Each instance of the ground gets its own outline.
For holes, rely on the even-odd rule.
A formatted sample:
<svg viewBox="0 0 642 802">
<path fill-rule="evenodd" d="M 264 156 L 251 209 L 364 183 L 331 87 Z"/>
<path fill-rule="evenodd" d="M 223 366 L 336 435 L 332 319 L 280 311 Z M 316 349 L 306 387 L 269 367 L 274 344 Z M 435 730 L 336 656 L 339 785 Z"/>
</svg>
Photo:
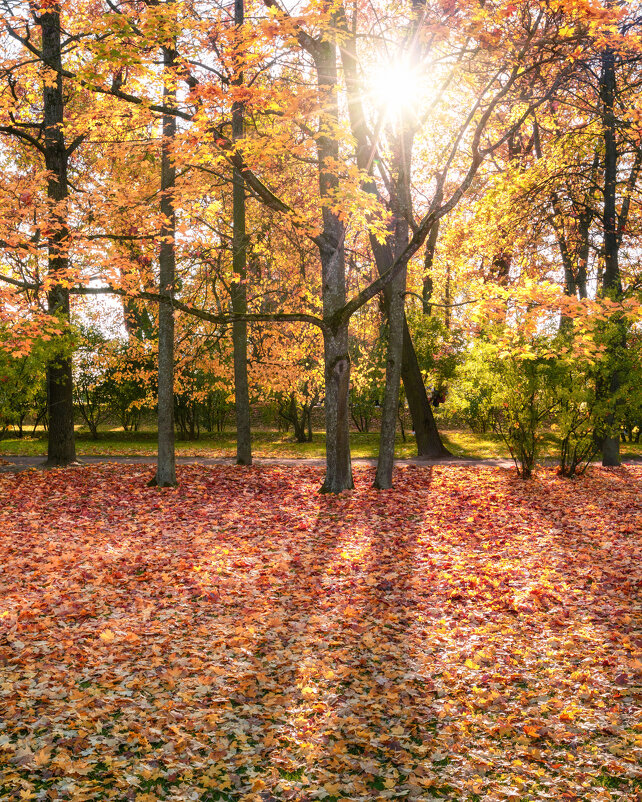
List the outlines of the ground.
<svg viewBox="0 0 642 802">
<path fill-rule="evenodd" d="M 133 800 L 416 800 L 637 799 L 642 785 L 642 663 L 640 538 L 642 534 L 642 468 L 590 469 L 587 476 L 570 482 L 542 469 L 533 482 L 523 482 L 507 469 L 409 466 L 399 471 L 394 491 L 373 491 L 371 468 L 356 470 L 356 490 L 337 497 L 320 496 L 321 467 L 180 466 L 178 489 L 146 488 L 150 465 L 93 465 L 79 468 L 0 474 L 0 799 Z"/>
<path fill-rule="evenodd" d="M 157 431 L 150 425 L 137 432 L 123 432 L 121 427 L 109 425 L 100 430 L 99 439 L 94 440 L 85 428 L 76 425 L 76 447 L 79 455 L 136 456 L 156 457 L 157 449 Z M 253 455 L 258 458 L 296 459 L 301 458 L 323 459 L 325 455 L 325 434 L 321 431 L 315 431 L 312 443 L 296 443 L 291 432 L 287 433 L 265 428 L 255 428 L 252 432 Z M 475 434 L 468 429 L 439 427 L 444 444 L 456 456 L 475 459 L 511 458 L 500 436 L 493 433 Z M 236 454 L 236 431 L 229 429 L 221 433 L 203 433 L 198 440 L 176 440 L 177 455 L 185 457 L 220 458 L 234 458 Z M 0 455 L 47 456 L 46 433 L 40 428 L 33 437 L 29 433 L 22 438 L 16 437 L 9 431 L 0 442 Z M 350 435 L 351 455 L 356 458 L 376 458 L 379 447 L 379 431 L 365 433 L 352 431 Z M 546 461 L 557 464 L 559 460 L 559 441 L 551 431 L 542 433 L 540 456 Z M 416 443 L 411 431 L 407 427 L 405 442 L 398 433 L 396 441 L 396 458 L 407 459 L 416 455 Z M 642 458 L 642 443 L 621 443 L 621 454 L 624 461 Z"/>
</svg>

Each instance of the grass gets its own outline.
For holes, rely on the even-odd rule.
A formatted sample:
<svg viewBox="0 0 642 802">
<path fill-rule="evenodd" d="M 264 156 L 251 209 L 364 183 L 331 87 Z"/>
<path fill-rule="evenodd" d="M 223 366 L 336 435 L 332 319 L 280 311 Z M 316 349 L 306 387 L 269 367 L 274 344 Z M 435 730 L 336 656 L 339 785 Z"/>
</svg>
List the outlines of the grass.
<svg viewBox="0 0 642 802">
<path fill-rule="evenodd" d="M 93 439 L 86 427 L 76 426 L 76 447 L 79 456 L 103 455 L 116 456 L 156 456 L 156 431 L 150 428 L 135 432 L 124 432 L 119 426 L 99 431 L 99 439 Z M 292 434 L 272 429 L 254 429 L 253 434 L 254 455 L 259 458 L 323 458 L 325 454 L 325 432 L 315 432 L 311 443 L 296 443 Z M 478 434 L 462 429 L 442 429 L 441 434 L 444 443 L 454 456 L 476 459 L 511 458 L 508 450 L 500 437 L 492 432 Z M 234 457 L 236 452 L 235 432 L 229 429 L 221 433 L 202 433 L 198 440 L 176 440 L 177 455 L 187 457 Z M 47 449 L 46 433 L 42 430 L 22 438 L 8 437 L 0 441 L 0 455 L 23 456 L 45 456 Z M 350 433 L 352 458 L 376 457 L 378 453 L 379 432 L 365 433 L 354 431 Z M 407 430 L 405 443 L 397 434 L 396 455 L 400 459 L 416 456 L 416 447 L 413 434 Z M 556 459 L 559 453 L 557 439 L 553 433 L 549 432 L 544 435 L 539 459 Z M 642 456 L 642 444 L 623 443 L 620 450 L 623 460 Z"/>
</svg>

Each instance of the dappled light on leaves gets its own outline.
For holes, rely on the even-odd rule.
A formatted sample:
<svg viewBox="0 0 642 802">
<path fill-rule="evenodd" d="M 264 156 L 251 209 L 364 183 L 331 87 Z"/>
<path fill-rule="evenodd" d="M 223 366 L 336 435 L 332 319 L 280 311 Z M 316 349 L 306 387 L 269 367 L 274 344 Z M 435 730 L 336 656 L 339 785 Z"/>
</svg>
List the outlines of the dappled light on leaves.
<svg viewBox="0 0 642 802">
<path fill-rule="evenodd" d="M 333 498 L 317 495 L 322 471 L 308 468 L 181 467 L 179 488 L 160 492 L 145 487 L 142 466 L 107 465 L 0 476 L 2 550 L 0 792 L 4 799 L 181 800 L 570 799 L 635 798 L 642 752 L 639 552 L 642 469 L 594 470 L 572 483 L 544 470 L 529 484 L 500 469 L 410 467 L 399 471 L 394 491 L 373 491 L 371 470 L 356 470 L 356 490 Z"/>
</svg>

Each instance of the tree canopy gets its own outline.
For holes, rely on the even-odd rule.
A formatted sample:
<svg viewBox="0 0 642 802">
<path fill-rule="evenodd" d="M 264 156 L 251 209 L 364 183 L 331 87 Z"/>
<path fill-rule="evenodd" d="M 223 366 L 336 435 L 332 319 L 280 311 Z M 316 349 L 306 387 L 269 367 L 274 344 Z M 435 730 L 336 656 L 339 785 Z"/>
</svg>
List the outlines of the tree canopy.
<svg viewBox="0 0 642 802">
<path fill-rule="evenodd" d="M 236 0 L 234 7 L 190 0 L 161 2 L 4 2 L 0 75 L 0 307 L 3 348 L 14 361 L 47 341 L 46 370 L 51 464 L 73 461 L 74 352 L 87 325 L 98 329 L 127 366 L 145 348 L 157 374 L 160 483 L 173 483 L 173 408 L 181 395 L 220 388 L 236 396 L 239 462 L 252 462 L 248 409 L 257 393 L 296 405 L 324 401 L 328 468 L 324 489 L 335 493 L 351 486 L 348 419 L 359 389 L 367 386 L 382 405 L 379 487 L 390 487 L 400 380 L 408 402 L 420 455 L 444 454 L 430 404 L 430 382 L 447 380 L 436 372 L 434 347 L 456 350 L 467 380 L 475 375 L 474 362 L 485 348 L 496 377 L 507 375 L 508 361 L 535 362 L 537 381 L 555 389 L 545 416 L 565 406 L 590 411 L 583 436 L 601 448 L 605 464 L 617 464 L 619 429 L 638 412 L 630 392 L 640 313 L 639 237 L 642 110 L 640 106 L 640 8 L 638 3 L 471 1 L 282 4 Z M 506 420 L 489 413 L 519 453 L 520 403 L 534 422 L 528 389 L 512 387 L 519 403 Z M 444 325 L 439 345 L 434 339 L 436 319 Z M 567 360 L 548 370 L 554 354 Z"/>
</svg>

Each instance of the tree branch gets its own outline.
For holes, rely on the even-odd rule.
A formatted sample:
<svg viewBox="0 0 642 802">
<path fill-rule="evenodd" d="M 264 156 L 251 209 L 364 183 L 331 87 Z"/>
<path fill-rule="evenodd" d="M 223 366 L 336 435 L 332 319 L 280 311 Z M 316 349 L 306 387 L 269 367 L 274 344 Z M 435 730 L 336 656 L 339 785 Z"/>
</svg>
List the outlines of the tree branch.
<svg viewBox="0 0 642 802">
<path fill-rule="evenodd" d="M 102 287 L 84 287 L 79 286 L 69 288 L 70 294 L 84 296 L 115 295 L 133 300 L 145 300 L 157 303 L 165 303 L 180 311 L 211 323 L 220 324 L 227 324 L 243 320 L 250 322 L 302 322 L 318 327 L 323 331 L 327 328 L 326 324 L 321 318 L 305 313 L 249 313 L 238 315 L 217 315 L 198 308 L 188 303 L 184 303 L 165 293 L 156 293 L 145 291 L 134 293 L 112 286 Z M 31 283 L 17 280 L 7 276 L 0 276 L 1 281 L 24 290 L 39 290 L 43 284 Z"/>
</svg>

